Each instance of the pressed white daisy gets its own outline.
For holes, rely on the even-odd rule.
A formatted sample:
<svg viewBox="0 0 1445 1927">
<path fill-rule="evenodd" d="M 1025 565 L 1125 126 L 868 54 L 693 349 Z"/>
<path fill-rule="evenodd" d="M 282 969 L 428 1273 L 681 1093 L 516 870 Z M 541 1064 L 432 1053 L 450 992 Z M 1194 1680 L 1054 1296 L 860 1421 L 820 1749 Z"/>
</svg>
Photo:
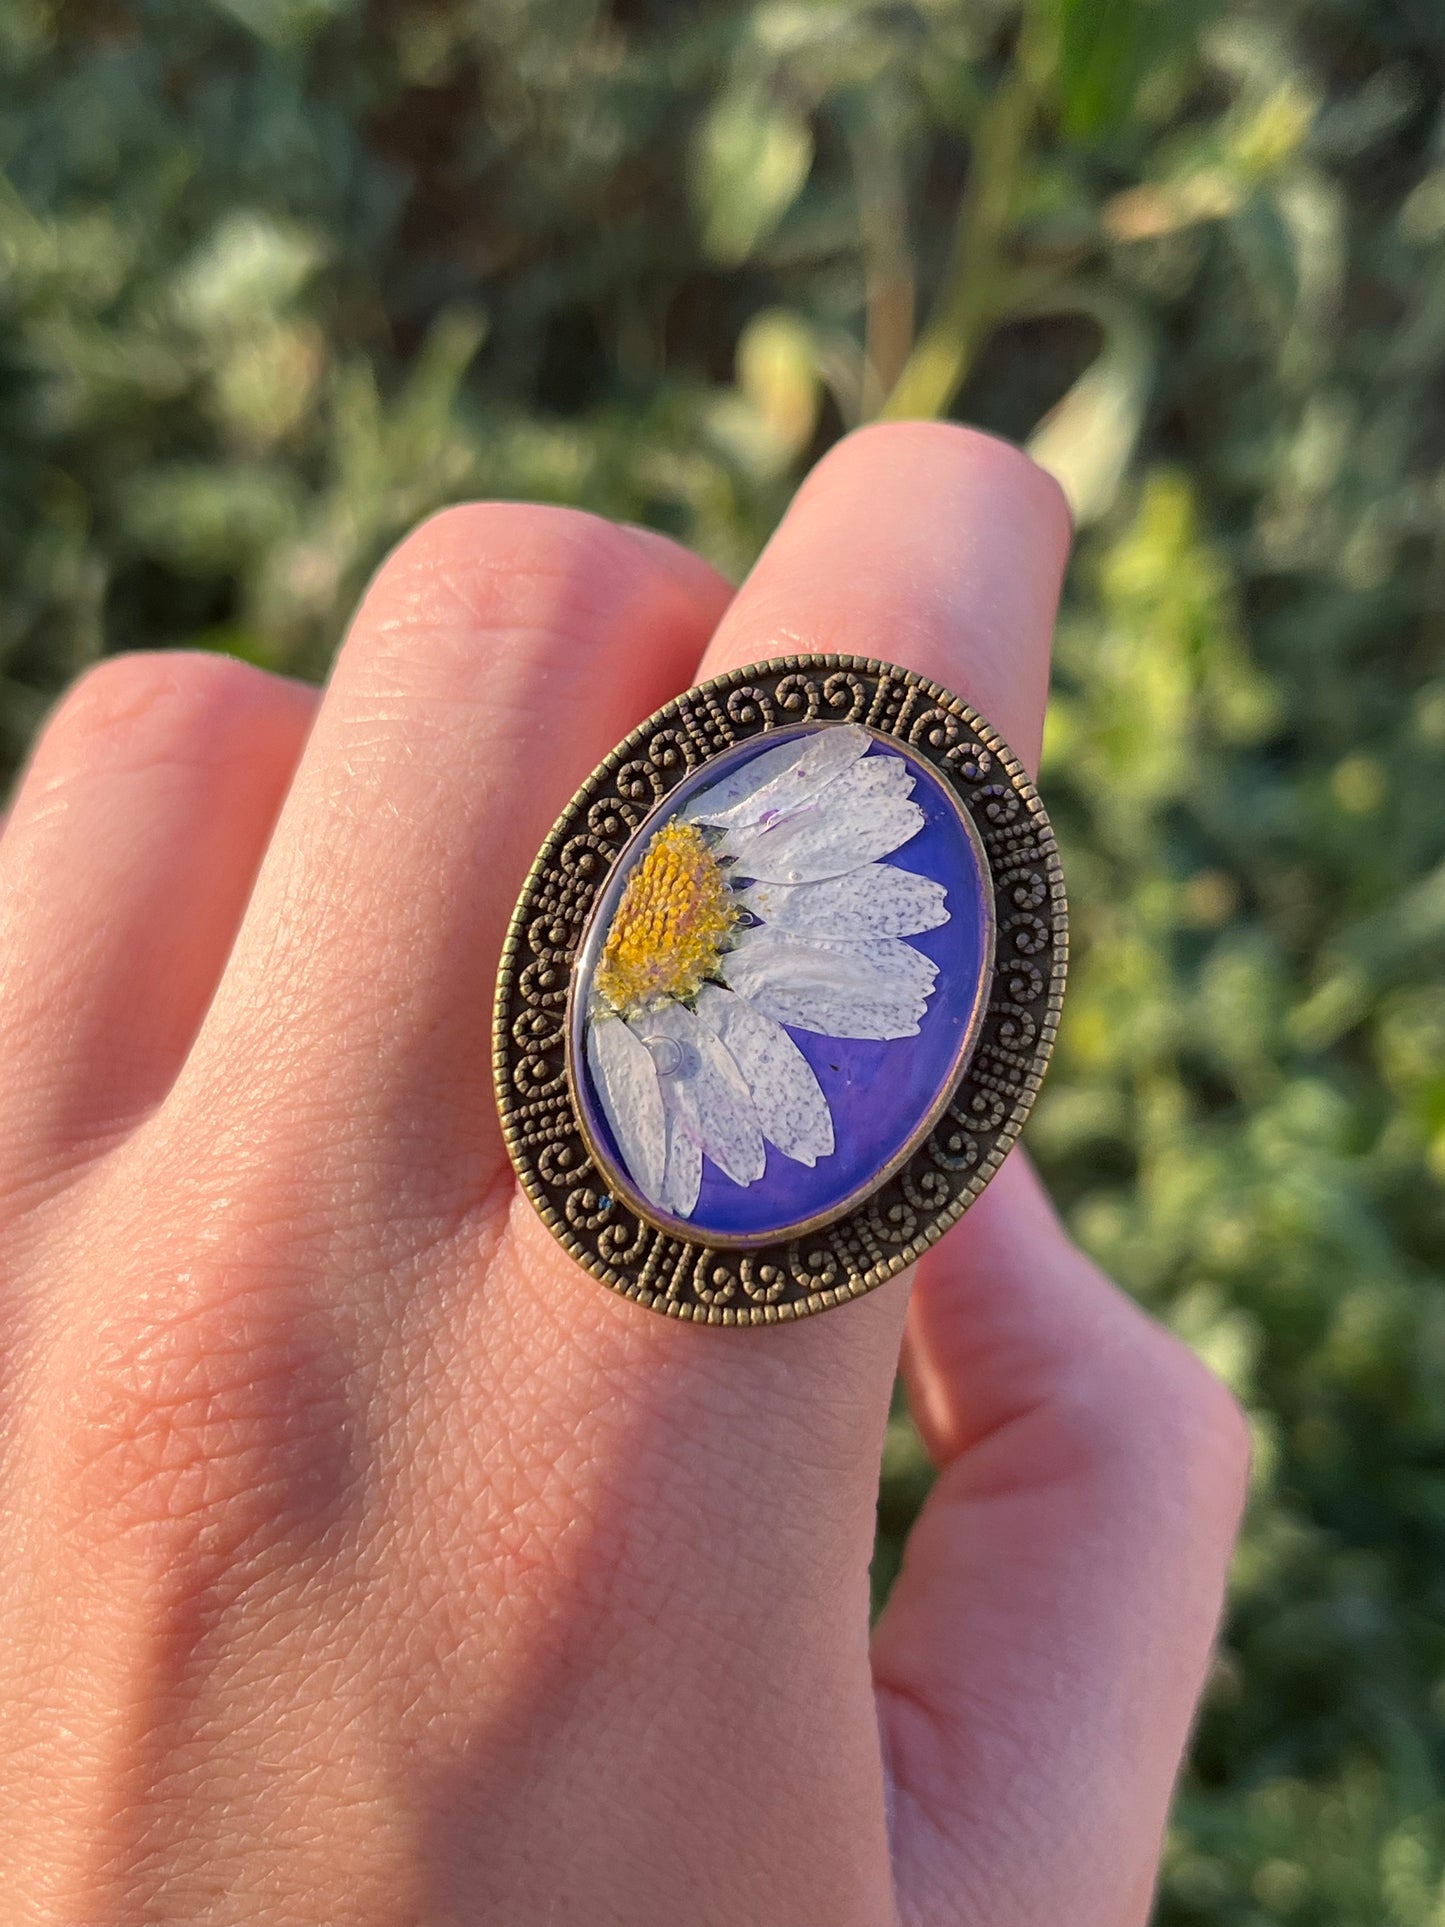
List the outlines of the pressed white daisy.
<svg viewBox="0 0 1445 1927">
<path fill-rule="evenodd" d="M 948 922 L 943 885 L 885 861 L 924 826 L 909 765 L 899 754 L 866 754 L 875 739 L 859 725 L 829 726 L 764 752 L 691 798 L 652 838 L 629 876 L 602 942 L 587 1005 L 587 1053 L 593 1081 L 627 1171 L 642 1196 L 678 1217 L 690 1217 L 698 1201 L 704 1155 L 734 1184 L 747 1186 L 764 1175 L 767 1144 L 808 1168 L 834 1151 L 833 1121 L 822 1089 L 789 1028 L 841 1039 L 891 1040 L 916 1035 L 937 978 L 937 965 L 904 939 Z"/>
</svg>

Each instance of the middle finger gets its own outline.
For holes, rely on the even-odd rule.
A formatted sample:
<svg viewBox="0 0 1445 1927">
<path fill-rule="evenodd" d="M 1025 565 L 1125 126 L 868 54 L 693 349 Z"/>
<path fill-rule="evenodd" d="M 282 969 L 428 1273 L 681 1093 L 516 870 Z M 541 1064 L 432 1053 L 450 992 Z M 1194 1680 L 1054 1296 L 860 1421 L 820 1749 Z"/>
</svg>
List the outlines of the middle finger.
<svg viewBox="0 0 1445 1927">
<path fill-rule="evenodd" d="M 363 602 L 338 662 L 214 1006 L 168 1107 L 171 1123 L 226 1118 L 235 1153 L 280 1142 L 369 1198 L 380 1183 L 402 1219 L 406 1201 L 445 1217 L 481 1196 L 504 1159 L 490 1089 L 490 987 L 506 921 L 528 863 L 577 778 L 647 713 L 687 681 L 730 592 L 711 568 L 663 539 L 572 511 L 502 503 L 451 509 L 419 528 L 384 566 Z"/>
</svg>

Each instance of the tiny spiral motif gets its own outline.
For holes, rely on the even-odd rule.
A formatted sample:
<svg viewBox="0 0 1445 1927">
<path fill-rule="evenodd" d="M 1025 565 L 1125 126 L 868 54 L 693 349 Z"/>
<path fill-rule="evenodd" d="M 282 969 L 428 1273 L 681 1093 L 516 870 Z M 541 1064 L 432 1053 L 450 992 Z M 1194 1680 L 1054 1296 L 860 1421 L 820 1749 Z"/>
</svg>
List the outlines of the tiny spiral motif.
<svg viewBox="0 0 1445 1927">
<path fill-rule="evenodd" d="M 905 1170 L 901 1175 L 901 1189 L 906 1202 L 921 1213 L 932 1213 L 946 1204 L 952 1192 L 947 1178 L 941 1170 L 922 1169 L 916 1172 Z"/>
<path fill-rule="evenodd" d="M 961 1099 L 956 1099 L 946 1113 L 948 1118 L 966 1132 L 974 1135 L 991 1134 L 1000 1128 L 1008 1115 L 1008 1106 L 996 1090 L 981 1088 Z"/>
<path fill-rule="evenodd" d="M 662 771 L 647 761 L 635 758 L 619 767 L 614 780 L 619 797 L 630 803 L 641 803 L 648 807 L 664 794 L 665 788 Z"/>
<path fill-rule="evenodd" d="M 945 755 L 957 741 L 963 727 L 957 716 L 942 708 L 935 707 L 927 710 L 914 720 L 908 732 L 908 740 L 911 745 L 927 748 L 936 755 Z"/>
<path fill-rule="evenodd" d="M 955 1123 L 948 1123 L 938 1127 L 926 1146 L 928 1158 L 942 1171 L 949 1174 L 961 1174 L 975 1168 L 980 1160 L 979 1142 L 976 1136 L 964 1130 Z"/>
<path fill-rule="evenodd" d="M 696 1297 L 705 1305 L 723 1305 L 735 1296 L 739 1287 L 738 1277 L 716 1251 L 704 1248 L 698 1255 L 692 1271 L 692 1288 Z"/>
<path fill-rule="evenodd" d="M 759 723 L 768 728 L 774 726 L 775 714 L 772 701 L 762 689 L 751 685 L 745 685 L 732 691 L 727 698 L 726 711 L 730 720 L 741 728 L 755 728 Z"/>
<path fill-rule="evenodd" d="M 759 1304 L 775 1304 L 787 1290 L 788 1278 L 783 1268 L 770 1262 L 760 1261 L 752 1254 L 744 1254 L 739 1269 L 739 1279 L 745 1295 L 753 1302 Z"/>
<path fill-rule="evenodd" d="M 867 708 L 868 692 L 864 681 L 851 671 L 839 671 L 827 676 L 823 686 L 823 700 L 831 711 L 838 712 L 837 721 L 854 722 L 861 719 Z"/>
<path fill-rule="evenodd" d="M 590 831 L 571 837 L 563 847 L 559 857 L 560 866 L 568 876 L 583 882 L 594 884 L 606 871 L 608 855 L 600 839 Z"/>
<path fill-rule="evenodd" d="M 521 1051 L 539 1057 L 559 1047 L 564 1040 L 560 1018 L 554 1009 L 533 1006 L 520 1012 L 512 1024 L 512 1038 Z"/>
<path fill-rule="evenodd" d="M 1047 923 L 1041 917 L 1030 915 L 1010 919 L 1004 929 L 1014 948 L 1025 956 L 1034 956 L 1048 948 L 1051 942 L 1051 932 Z"/>
<path fill-rule="evenodd" d="M 918 1229 L 918 1212 L 901 1197 L 891 1198 L 884 1194 L 871 1200 L 867 1207 L 867 1221 L 873 1233 L 883 1245 L 900 1245 L 910 1243 Z"/>
<path fill-rule="evenodd" d="M 1029 961 L 1015 958 L 1006 965 L 1007 974 L 1002 980 L 1004 989 L 1009 999 L 1015 1003 L 1026 1004 L 1032 1003 L 1042 997 L 1044 990 L 1044 978 L 1038 966 Z"/>
<path fill-rule="evenodd" d="M 787 1247 L 787 1262 L 789 1271 L 797 1284 L 806 1292 L 812 1294 L 832 1289 L 838 1280 L 840 1269 L 840 1260 L 834 1252 L 821 1243 L 809 1241 L 806 1246 L 796 1240 Z"/>
<path fill-rule="evenodd" d="M 999 1041 L 1006 1049 L 1018 1052 L 1031 1049 L 1038 1036 L 1038 1025 L 1026 1010 L 1020 1008 L 1007 1012 L 1000 1021 L 997 1033 Z"/>
<path fill-rule="evenodd" d="M 537 959 L 566 966 L 570 963 L 570 955 L 575 939 L 573 928 L 555 915 L 544 913 L 530 921 L 527 932 L 527 946 Z"/>
<path fill-rule="evenodd" d="M 538 1154 L 538 1172 L 548 1186 L 567 1186 L 573 1184 L 590 1162 L 578 1136 L 551 1137 L 542 1146 Z"/>
<path fill-rule="evenodd" d="M 653 767 L 666 781 L 666 787 L 670 787 L 684 775 L 698 760 L 695 747 L 684 729 L 661 729 L 652 738 L 648 747 L 648 758 Z"/>
<path fill-rule="evenodd" d="M 588 830 L 602 843 L 615 849 L 621 847 L 632 835 L 641 819 L 641 813 L 634 804 L 617 797 L 604 797 L 591 805 L 587 816 Z"/>
<path fill-rule="evenodd" d="M 565 1067 L 560 1061 L 555 1063 L 544 1056 L 529 1052 L 517 1058 L 512 1071 L 512 1080 L 520 1096 L 532 1100 L 564 1088 L 566 1083 Z"/>
<path fill-rule="evenodd" d="M 1021 806 L 1017 793 L 1006 785 L 996 783 L 985 786 L 978 793 L 978 799 L 982 803 L 985 815 L 991 826 L 1000 827 L 1013 823 L 1017 817 Z"/>
<path fill-rule="evenodd" d="M 565 1006 L 568 992 L 568 975 L 558 962 L 545 958 L 535 958 L 523 968 L 519 980 L 519 994 L 523 1002 L 535 1009 L 557 1009 Z"/>
<path fill-rule="evenodd" d="M 597 1254 L 603 1264 L 620 1270 L 640 1264 L 656 1234 L 653 1230 L 634 1214 L 619 1209 L 611 1211 L 597 1236 Z"/>
<path fill-rule="evenodd" d="M 804 675 L 796 674 L 784 677 L 778 684 L 777 699 L 779 709 L 791 722 L 812 721 L 819 712 L 819 690 L 816 681 Z"/>
<path fill-rule="evenodd" d="M 948 751 L 945 761 L 950 770 L 965 783 L 972 784 L 980 781 L 993 769 L 994 759 L 991 752 L 975 741 L 968 741 L 961 745 L 956 745 Z"/>
<path fill-rule="evenodd" d="M 596 1231 L 603 1225 L 613 1207 L 610 1196 L 596 1188 L 594 1183 L 575 1184 L 566 1194 L 565 1212 L 568 1223 L 578 1230 Z"/>
</svg>

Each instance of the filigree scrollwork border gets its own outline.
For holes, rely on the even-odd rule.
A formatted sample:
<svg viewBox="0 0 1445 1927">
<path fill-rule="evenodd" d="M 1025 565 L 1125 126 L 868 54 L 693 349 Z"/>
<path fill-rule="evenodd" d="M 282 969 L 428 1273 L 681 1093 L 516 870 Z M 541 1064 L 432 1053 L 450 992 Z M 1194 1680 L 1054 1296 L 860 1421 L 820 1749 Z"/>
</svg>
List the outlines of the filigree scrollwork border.
<svg viewBox="0 0 1445 1927">
<path fill-rule="evenodd" d="M 881 661 L 838 655 L 790 656 L 728 673 L 683 694 L 640 725 L 581 786 L 545 842 L 526 880 L 506 938 L 498 974 L 494 1043 L 496 1089 L 504 1136 L 521 1183 L 545 1223 L 574 1258 L 610 1287 L 670 1316 L 718 1325 L 774 1323 L 813 1313 L 862 1294 L 904 1269 L 934 1243 L 979 1194 L 1017 1137 L 1040 1085 L 1056 1032 L 1066 972 L 1067 908 L 1057 845 L 1040 799 L 1016 757 L 977 712 L 935 682 Z M 744 1250 L 719 1248 L 653 1224 L 612 1194 L 591 1158 L 572 1097 L 566 1055 L 568 994 L 573 964 L 596 895 L 637 828 L 672 789 L 702 763 L 745 740 L 811 720 L 859 722 L 906 745 L 948 783 L 979 835 L 992 884 L 996 925 L 993 972 L 974 1045 L 946 1107 L 906 1162 L 852 1211 L 802 1238 Z"/>
</svg>

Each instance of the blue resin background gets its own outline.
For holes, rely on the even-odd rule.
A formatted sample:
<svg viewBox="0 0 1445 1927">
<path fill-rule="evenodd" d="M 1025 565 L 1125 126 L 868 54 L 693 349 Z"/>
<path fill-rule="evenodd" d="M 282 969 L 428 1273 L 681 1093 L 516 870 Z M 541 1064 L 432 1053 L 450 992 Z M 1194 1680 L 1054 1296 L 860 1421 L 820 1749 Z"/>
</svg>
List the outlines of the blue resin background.
<svg viewBox="0 0 1445 1927">
<path fill-rule="evenodd" d="M 939 964 L 939 976 L 916 1037 L 885 1041 L 835 1039 L 788 1027 L 818 1078 L 833 1117 L 836 1150 L 810 1170 L 768 1145 L 765 1175 L 749 1187 L 737 1186 L 705 1158 L 699 1202 L 691 1218 L 674 1222 L 687 1233 L 766 1241 L 819 1214 L 834 1211 L 898 1153 L 950 1083 L 980 995 L 990 894 L 978 852 L 956 805 L 930 766 L 895 742 L 879 739 L 866 754 L 901 754 L 915 776 L 914 799 L 924 812 L 924 827 L 884 861 L 938 880 L 947 892 L 948 923 L 906 940 Z M 593 929 L 605 928 L 630 871 L 652 835 L 692 796 L 752 757 L 807 729 L 769 734 L 712 763 L 677 787 L 634 839 L 626 861 L 619 862 L 598 905 Z M 572 1045 L 577 1082 L 593 1141 L 624 1171 L 576 1034 L 586 997 L 578 996 Z"/>
</svg>

